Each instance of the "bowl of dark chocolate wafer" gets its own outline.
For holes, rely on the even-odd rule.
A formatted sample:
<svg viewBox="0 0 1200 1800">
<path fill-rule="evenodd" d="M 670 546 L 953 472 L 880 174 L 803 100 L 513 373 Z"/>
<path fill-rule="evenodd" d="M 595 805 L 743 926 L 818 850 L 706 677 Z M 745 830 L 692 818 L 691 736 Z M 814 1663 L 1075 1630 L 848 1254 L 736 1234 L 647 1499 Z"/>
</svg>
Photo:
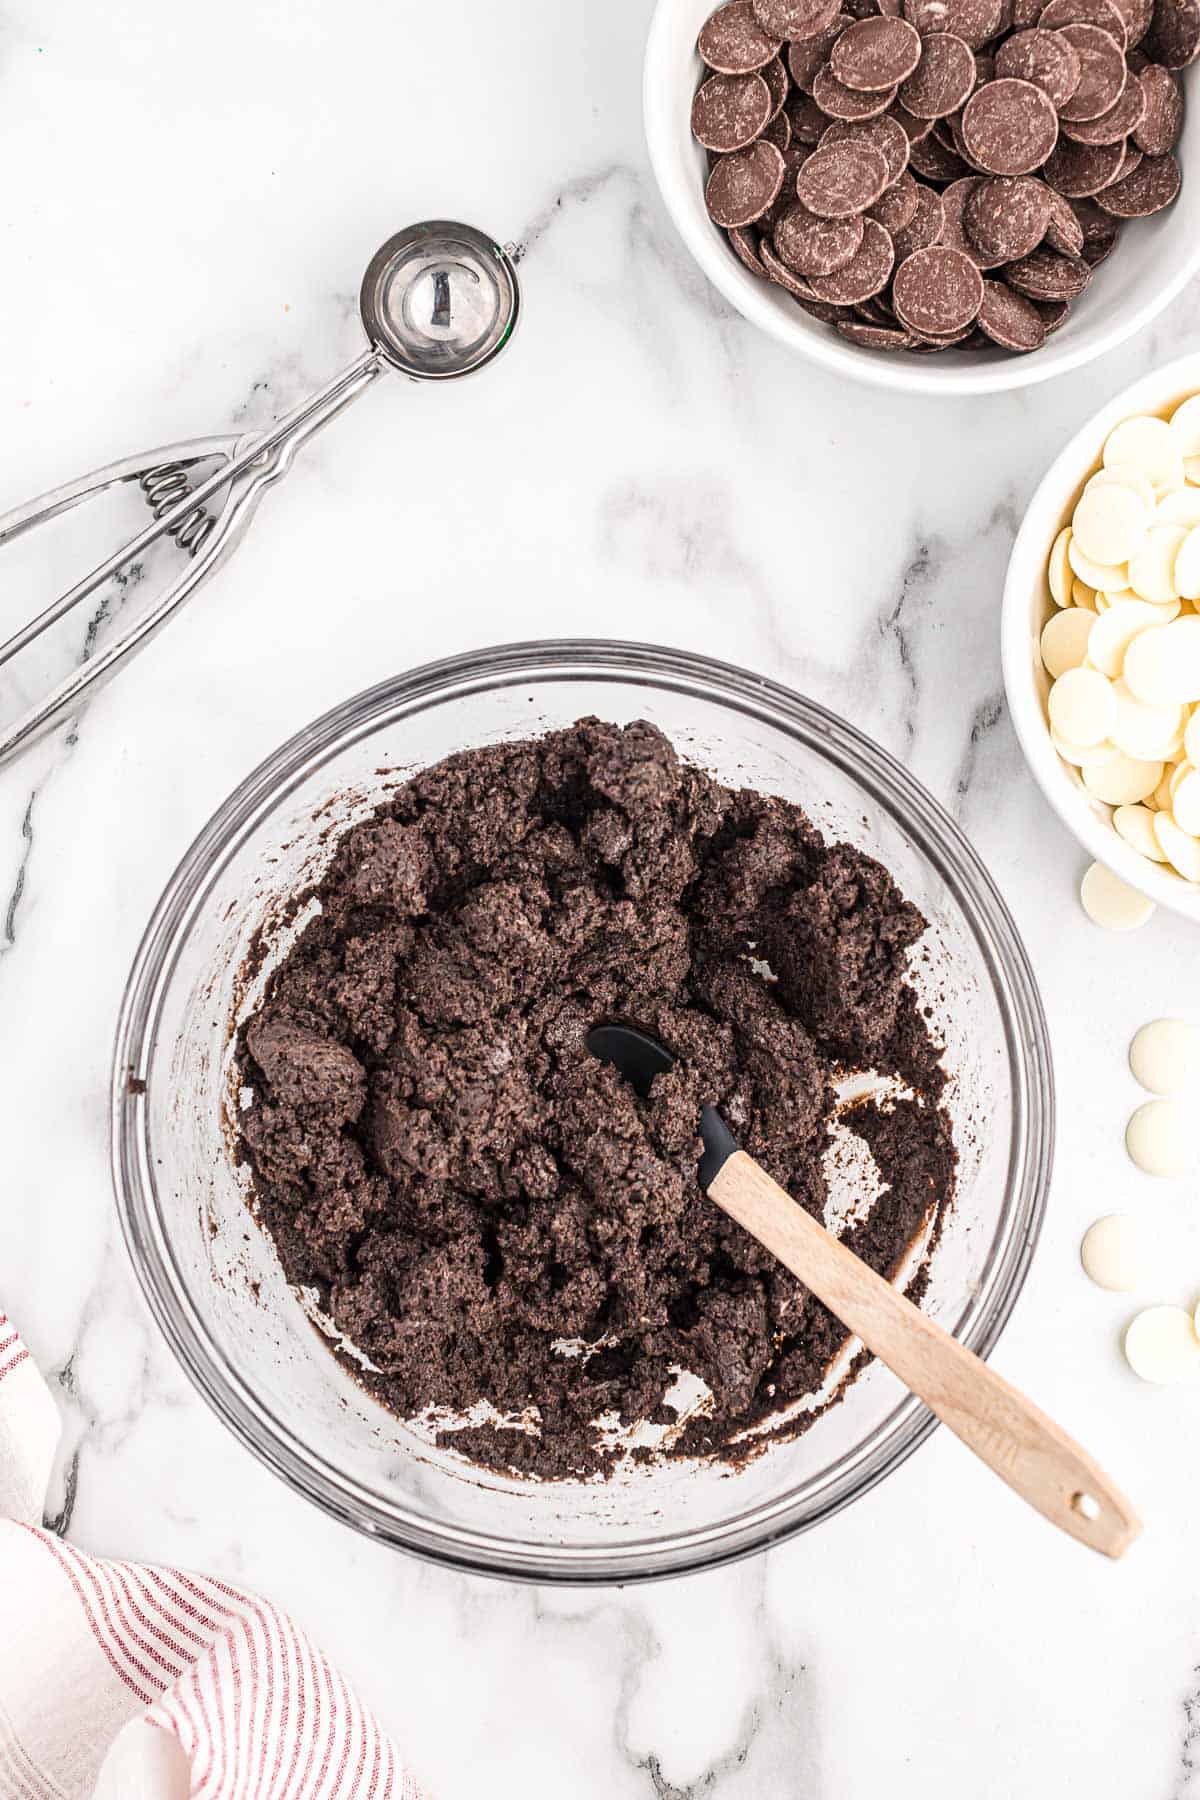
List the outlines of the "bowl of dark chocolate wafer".
<svg viewBox="0 0 1200 1800">
<path fill-rule="evenodd" d="M 659 0 L 646 49 L 644 103 L 648 148 L 665 203 L 689 250 L 708 278 L 745 317 L 794 350 L 849 377 L 914 392 L 973 393 L 1020 387 L 1081 366 L 1140 330 L 1179 292 L 1200 262 L 1200 130 L 1185 128 L 1189 65 L 1200 56 L 1200 0 L 725 0 Z"/>
</svg>

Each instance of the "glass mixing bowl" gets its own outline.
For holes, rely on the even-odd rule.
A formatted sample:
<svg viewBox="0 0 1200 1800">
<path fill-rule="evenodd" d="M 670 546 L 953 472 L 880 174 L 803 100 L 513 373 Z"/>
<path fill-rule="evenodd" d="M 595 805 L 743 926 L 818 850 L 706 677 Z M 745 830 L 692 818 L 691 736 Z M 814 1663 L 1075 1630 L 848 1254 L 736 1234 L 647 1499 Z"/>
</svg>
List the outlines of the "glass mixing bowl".
<svg viewBox="0 0 1200 1800">
<path fill-rule="evenodd" d="M 775 1445 L 740 1469 L 681 1462 L 621 1472 L 606 1482 L 539 1483 L 484 1471 L 383 1410 L 335 1360 L 246 1210 L 244 1181 L 230 1155 L 232 1024 L 254 1004 L 265 970 L 253 971 L 261 942 L 285 943 L 304 921 L 288 921 L 285 903 L 323 868 L 340 827 L 371 810 L 401 779 L 459 749 L 561 727 L 591 713 L 619 723 L 646 717 L 719 778 L 798 800 L 823 829 L 880 857 L 930 922 L 919 983 L 947 1045 L 948 1101 L 962 1163 L 958 1197 L 932 1258 L 926 1308 L 980 1354 L 990 1351 L 1015 1302 L 1037 1237 L 1051 1169 L 1054 1095 L 1046 1027 L 1033 975 L 1007 909 L 972 849 L 949 817 L 890 756 L 824 709 L 776 684 L 695 655 L 634 644 L 554 640 L 489 649 L 426 666 L 357 696 L 296 735 L 233 792 L 185 856 L 154 913 L 131 971 L 117 1033 L 112 1101 L 114 1181 L 127 1244 L 153 1312 L 193 1382 L 242 1441 L 296 1489 L 351 1526 L 413 1552 L 465 1570 L 542 1581 L 623 1582 L 702 1568 L 760 1549 L 819 1523 L 891 1472 L 933 1429 L 933 1417 L 873 1361 L 802 1437 Z"/>
</svg>

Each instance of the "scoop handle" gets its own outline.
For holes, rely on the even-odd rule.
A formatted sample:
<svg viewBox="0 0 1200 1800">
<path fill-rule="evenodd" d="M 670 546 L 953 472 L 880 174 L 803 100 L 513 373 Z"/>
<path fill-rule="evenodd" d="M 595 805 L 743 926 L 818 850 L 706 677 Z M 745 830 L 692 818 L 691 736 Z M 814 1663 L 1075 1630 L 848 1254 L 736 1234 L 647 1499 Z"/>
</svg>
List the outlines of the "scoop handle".
<svg viewBox="0 0 1200 1800">
<path fill-rule="evenodd" d="M 709 1197 L 766 1247 L 999 1477 L 1049 1521 L 1084 1544 L 1114 1559 L 1122 1556 L 1142 1527 L 1127 1499 L 1098 1465 L 1033 1403 L 921 1311 L 809 1215 L 744 1151 L 730 1155 L 708 1186 Z"/>
</svg>

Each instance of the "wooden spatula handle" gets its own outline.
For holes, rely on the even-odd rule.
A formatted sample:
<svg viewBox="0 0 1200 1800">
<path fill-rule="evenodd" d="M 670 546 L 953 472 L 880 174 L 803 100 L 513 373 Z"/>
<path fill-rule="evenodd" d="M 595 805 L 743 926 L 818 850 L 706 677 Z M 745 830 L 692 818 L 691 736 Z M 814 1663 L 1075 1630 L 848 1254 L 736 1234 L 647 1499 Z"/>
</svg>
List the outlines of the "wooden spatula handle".
<svg viewBox="0 0 1200 1800">
<path fill-rule="evenodd" d="M 1120 1557 L 1142 1529 L 1130 1503 L 1091 1458 L 1031 1402 L 928 1317 L 808 1215 L 751 1157 L 740 1151 L 729 1158 L 708 1188 L 709 1196 L 787 1266 L 923 1402 L 1008 1485 L 1053 1524 L 1085 1544 L 1113 1558 Z"/>
</svg>

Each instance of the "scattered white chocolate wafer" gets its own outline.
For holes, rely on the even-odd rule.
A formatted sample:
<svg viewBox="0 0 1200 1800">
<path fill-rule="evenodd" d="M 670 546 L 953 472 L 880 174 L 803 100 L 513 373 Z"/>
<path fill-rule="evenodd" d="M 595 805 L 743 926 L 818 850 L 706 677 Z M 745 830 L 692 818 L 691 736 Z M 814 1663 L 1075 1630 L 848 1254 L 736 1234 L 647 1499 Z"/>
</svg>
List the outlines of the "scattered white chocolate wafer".
<svg viewBox="0 0 1200 1800">
<path fill-rule="evenodd" d="M 1189 1088 L 1200 1088 L 1200 1030 L 1181 1019 L 1165 1018 L 1146 1023 L 1135 1035 L 1130 1046 L 1129 1061 L 1132 1073 L 1142 1087 L 1159 1096 L 1170 1097 Z"/>
<path fill-rule="evenodd" d="M 1115 1292 L 1131 1292 L 1146 1278 L 1145 1234 L 1139 1221 L 1130 1214 L 1114 1214 L 1096 1220 L 1084 1235 L 1080 1251 L 1083 1268 L 1092 1281 L 1104 1289 Z"/>
<path fill-rule="evenodd" d="M 1145 924 L 1155 912 L 1154 903 L 1114 875 L 1103 864 L 1093 863 L 1086 872 L 1081 882 L 1080 897 L 1084 911 L 1093 922 L 1105 929 L 1117 932 L 1134 930 Z"/>
<path fill-rule="evenodd" d="M 1127 1328 L 1124 1339 L 1124 1353 L 1131 1368 L 1141 1379 L 1159 1385 L 1170 1385 L 1195 1377 L 1200 1371 L 1200 1341 L 1192 1315 L 1183 1308 L 1172 1306 L 1154 1306 L 1139 1313 Z"/>
<path fill-rule="evenodd" d="M 1126 1147 L 1131 1158 L 1142 1171 L 1156 1177 L 1171 1178 L 1184 1175 L 1195 1166 L 1200 1145 L 1200 1138 L 1192 1111 L 1174 1100 L 1163 1098 L 1144 1102 L 1132 1115 L 1126 1130 Z"/>
</svg>

